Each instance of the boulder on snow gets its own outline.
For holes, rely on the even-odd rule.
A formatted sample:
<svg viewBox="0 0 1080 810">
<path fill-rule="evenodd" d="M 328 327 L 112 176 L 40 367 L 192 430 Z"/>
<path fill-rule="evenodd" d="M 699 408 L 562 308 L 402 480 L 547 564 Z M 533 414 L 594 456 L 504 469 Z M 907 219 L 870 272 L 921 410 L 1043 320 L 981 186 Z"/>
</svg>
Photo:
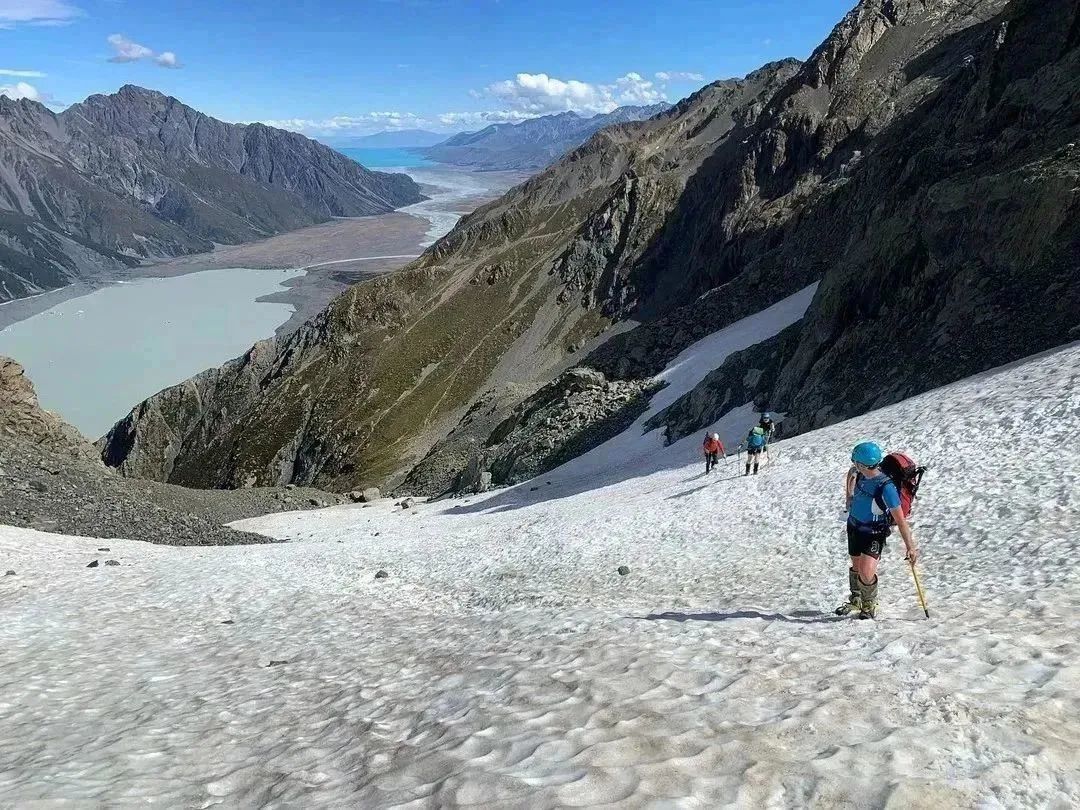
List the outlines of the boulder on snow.
<svg viewBox="0 0 1080 810">
<path fill-rule="evenodd" d="M 617 572 L 620 576 L 627 576 L 630 572 L 630 568 L 624 565 L 618 567 Z"/>
<path fill-rule="evenodd" d="M 10 569 L 5 572 L 5 576 L 12 576 L 16 575 L 16 571 Z"/>
<path fill-rule="evenodd" d="M 380 570 L 375 573 L 375 580 L 387 579 L 390 575 L 384 570 Z"/>
<path fill-rule="evenodd" d="M 413 498 L 407 498 L 402 500 L 399 504 L 402 509 L 409 509 L 413 507 L 415 503 Z"/>
<path fill-rule="evenodd" d="M 493 477 L 491 471 L 484 471 L 479 474 L 475 490 L 478 493 L 488 492 L 491 489 Z"/>
<path fill-rule="evenodd" d="M 99 566 L 99 560 L 94 560 L 85 567 L 90 568 L 94 568 Z"/>
<path fill-rule="evenodd" d="M 381 499 L 381 492 L 379 488 L 371 487 L 360 490 L 355 490 L 348 493 L 349 498 L 354 502 L 359 503 L 371 503 Z"/>
<path fill-rule="evenodd" d="M 122 565 L 118 560 L 110 559 L 105 561 L 104 565 L 109 566 L 117 566 Z"/>
</svg>

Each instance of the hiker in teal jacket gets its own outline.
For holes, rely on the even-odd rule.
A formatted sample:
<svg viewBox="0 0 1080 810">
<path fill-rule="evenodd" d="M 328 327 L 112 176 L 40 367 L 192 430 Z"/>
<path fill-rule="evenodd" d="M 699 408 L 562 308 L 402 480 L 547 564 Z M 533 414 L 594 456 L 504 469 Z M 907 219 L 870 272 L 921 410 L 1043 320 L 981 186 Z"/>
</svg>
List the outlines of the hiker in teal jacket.
<svg viewBox="0 0 1080 810">
<path fill-rule="evenodd" d="M 759 426 L 755 426 L 748 435 L 746 443 L 747 449 L 747 459 L 745 471 L 745 475 L 750 475 L 752 466 L 754 475 L 758 475 L 760 455 L 767 448 L 767 437 L 763 428 Z"/>
<path fill-rule="evenodd" d="M 877 568 L 893 522 L 898 527 L 906 547 L 908 559 L 914 564 L 918 556 L 918 550 L 909 524 L 902 509 L 900 495 L 894 482 L 879 468 L 885 456 L 880 446 L 870 441 L 857 445 L 850 457 L 854 465 L 848 472 L 845 481 L 848 549 L 851 562 L 849 573 L 850 600 L 835 610 L 838 615 L 846 615 L 858 611 L 860 619 L 872 619 L 876 616 L 878 584 Z"/>
</svg>

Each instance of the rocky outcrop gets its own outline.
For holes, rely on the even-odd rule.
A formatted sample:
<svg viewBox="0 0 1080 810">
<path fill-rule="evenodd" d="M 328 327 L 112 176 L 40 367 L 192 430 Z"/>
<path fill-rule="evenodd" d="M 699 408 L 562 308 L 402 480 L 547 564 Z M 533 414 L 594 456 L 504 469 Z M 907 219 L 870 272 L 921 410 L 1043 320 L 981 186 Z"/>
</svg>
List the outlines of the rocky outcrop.
<svg viewBox="0 0 1080 810">
<path fill-rule="evenodd" d="M 421 491 L 438 493 L 484 491 L 490 487 L 516 483 L 541 474 L 595 447 L 629 427 L 647 408 L 651 388 L 646 382 L 609 382 L 600 372 L 574 367 L 524 401 L 482 441 L 471 440 L 464 446 L 453 437 L 439 444 L 414 470 L 401 487 L 402 491 Z M 464 452 L 468 460 L 462 465 L 459 459 Z"/>
<path fill-rule="evenodd" d="M 579 146 L 597 131 L 612 125 L 647 119 L 668 109 L 670 105 L 664 103 L 644 106 L 625 106 L 608 113 L 585 117 L 573 112 L 566 112 L 534 118 L 518 124 L 494 124 L 476 132 L 458 134 L 438 144 L 418 151 L 426 157 L 437 162 L 483 170 L 504 170 L 533 171 L 545 168 L 567 152 Z"/>
<path fill-rule="evenodd" d="M 243 356 L 219 369 L 211 369 L 142 403 L 119 422 L 97 443 L 104 463 L 130 477 L 172 480 L 178 458 L 182 464 L 189 448 L 209 445 L 219 433 L 226 431 L 233 414 L 258 394 L 276 359 L 276 342 L 267 339 L 257 344 Z M 272 483 L 290 484 L 292 475 L 282 475 Z M 139 453 L 130 452 L 137 446 Z"/>
<path fill-rule="evenodd" d="M 0 97 L 0 302 L 65 284 L 78 276 L 150 259 L 210 250 L 215 243 L 234 244 L 328 220 L 334 216 L 358 216 L 382 213 L 423 199 L 416 184 L 405 175 L 371 172 L 333 150 L 299 135 L 258 124 L 236 125 L 214 120 L 167 95 L 127 85 L 114 95 L 95 95 L 56 114 L 37 102 Z"/>
<path fill-rule="evenodd" d="M 777 411 L 766 395 L 774 389 L 780 370 L 795 352 L 804 327 L 801 321 L 783 330 L 779 334 L 752 347 L 732 354 L 721 367 L 707 375 L 692 391 L 650 418 L 645 424 L 645 430 L 663 429 L 665 442 L 670 444 L 716 423 L 731 410 L 750 403 L 759 411 Z M 791 431 L 785 421 L 778 425 L 778 436 L 782 437 Z"/>
<path fill-rule="evenodd" d="M 37 446 L 61 456 L 76 458 L 100 466 L 97 450 L 74 428 L 66 424 L 58 417 L 40 407 L 35 391 L 22 366 L 9 358 L 0 356 L 0 434 L 25 443 Z"/>
<path fill-rule="evenodd" d="M 214 492 L 187 490 L 179 487 L 123 478 L 103 465 L 95 448 L 70 426 L 40 408 L 32 385 L 18 364 L 0 356 L 0 523 L 62 534 L 106 538 L 123 538 L 170 545 L 208 545 L 271 542 L 269 538 L 225 528 L 225 523 L 278 511 L 292 511 L 343 503 L 345 499 L 323 492 L 290 488 Z"/>
</svg>

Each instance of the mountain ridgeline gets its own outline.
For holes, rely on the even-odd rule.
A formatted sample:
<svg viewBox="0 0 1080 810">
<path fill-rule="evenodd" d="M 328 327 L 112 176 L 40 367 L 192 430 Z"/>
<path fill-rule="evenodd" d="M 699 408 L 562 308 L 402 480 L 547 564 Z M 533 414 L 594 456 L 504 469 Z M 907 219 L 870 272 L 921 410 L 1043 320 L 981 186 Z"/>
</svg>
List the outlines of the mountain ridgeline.
<svg viewBox="0 0 1080 810">
<path fill-rule="evenodd" d="M 670 105 L 661 103 L 642 106 L 624 106 L 607 113 L 584 117 L 572 111 L 543 116 L 516 124 L 494 124 L 476 132 L 461 133 L 418 152 L 432 161 L 482 170 L 508 170 L 531 171 L 544 169 L 567 152 L 581 145 L 594 133 L 611 125 L 648 119 L 668 109 Z"/>
<path fill-rule="evenodd" d="M 470 486 L 489 472 L 497 484 L 523 480 L 593 446 L 642 412 L 655 374 L 691 343 L 817 282 L 817 292 L 802 321 L 735 356 L 650 424 L 676 439 L 747 403 L 786 413 L 785 434 L 812 429 L 1080 337 L 1080 3 L 1075 0 L 863 0 L 806 62 L 773 63 L 742 79 L 716 82 L 650 120 L 607 127 L 537 176 L 469 216 L 418 260 L 392 275 L 354 286 L 288 340 L 261 343 L 242 358 L 163 392 L 136 407 L 101 443 L 105 461 L 131 475 L 209 488 L 295 482 L 339 490 L 380 483 L 432 494 Z"/>
<path fill-rule="evenodd" d="M 423 199 L 417 185 L 405 175 L 372 172 L 336 152 L 300 135 L 257 124 L 225 124 L 162 94 L 127 85 L 114 95 L 95 95 L 56 114 L 35 101 L 0 98 L 0 302 L 61 286 L 80 276 L 154 259 L 211 250 L 215 243 L 236 244 L 344 216 L 362 216 L 388 212 Z"/>
</svg>

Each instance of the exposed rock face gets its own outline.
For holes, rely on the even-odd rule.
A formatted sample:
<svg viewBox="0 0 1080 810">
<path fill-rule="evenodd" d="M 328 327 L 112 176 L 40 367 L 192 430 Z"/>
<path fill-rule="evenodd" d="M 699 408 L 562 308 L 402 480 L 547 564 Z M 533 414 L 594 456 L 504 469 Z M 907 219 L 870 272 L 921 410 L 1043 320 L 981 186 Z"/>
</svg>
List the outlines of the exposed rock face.
<svg viewBox="0 0 1080 810">
<path fill-rule="evenodd" d="M 650 390 L 647 384 L 638 381 L 608 382 L 600 372 L 574 367 L 524 401 L 481 442 L 469 435 L 468 442 L 455 441 L 453 436 L 438 445 L 401 486 L 405 491 L 446 492 L 485 491 L 488 487 L 518 483 L 550 470 L 625 430 L 647 409 Z M 469 456 L 463 470 L 459 459 L 463 453 Z"/>
<path fill-rule="evenodd" d="M 695 389 L 648 420 L 645 425 L 646 431 L 664 427 L 666 443 L 672 443 L 717 422 L 726 412 L 751 402 L 761 411 L 775 410 L 763 393 L 772 391 L 775 386 L 780 370 L 796 349 L 804 327 L 800 321 L 771 338 L 743 351 L 732 354 L 721 367 L 707 375 Z M 789 434 L 790 430 L 786 421 L 779 426 L 779 437 Z"/>
<path fill-rule="evenodd" d="M 602 219 L 620 234 L 602 260 L 612 274 L 638 258 L 673 206 L 688 178 L 732 127 L 737 109 L 760 107 L 799 66 L 795 61 L 774 64 L 742 81 L 716 82 L 662 118 L 617 126 L 601 132 L 554 167 L 469 216 L 420 259 L 393 275 L 356 285 L 285 342 L 257 348 L 258 359 L 246 358 L 169 390 L 140 405 L 109 436 L 103 448 L 107 462 L 129 474 L 203 487 L 299 482 L 346 492 L 367 485 L 395 484 L 465 417 L 467 421 L 454 434 L 464 449 L 456 457 L 457 470 L 433 469 L 426 491 L 442 491 L 468 462 L 471 451 L 521 402 L 570 365 L 572 355 L 606 329 L 609 294 L 598 290 L 605 277 L 593 272 L 595 254 L 570 255 L 580 233 Z M 609 215 L 610 201 L 625 198 L 632 187 L 636 204 Z"/>
<path fill-rule="evenodd" d="M 848 235 L 833 256 L 816 247 L 818 217 L 808 214 L 785 234 L 785 244 L 826 267 L 823 283 L 795 341 L 784 341 L 782 369 L 746 392 L 761 404 L 787 413 L 786 432 L 806 430 L 843 419 L 1073 339 L 1080 336 L 1080 80 L 1080 3 L 1014 2 L 996 16 L 951 34 L 933 49 L 903 66 L 912 83 L 923 88 L 913 112 L 879 133 L 857 167 L 838 178 L 828 200 L 820 205 Z M 669 427 L 676 436 L 710 422 L 714 409 L 700 407 L 736 382 L 745 369 L 739 357 L 734 359 L 671 409 Z"/>
<path fill-rule="evenodd" d="M 258 124 L 234 125 L 215 120 L 163 94 L 127 85 L 114 95 L 95 95 L 57 115 L 35 101 L 0 98 L 0 301 L 63 285 L 81 274 L 155 258 L 209 250 L 216 243 L 236 244 L 342 216 L 381 214 L 422 199 L 418 186 L 405 175 L 370 172 L 344 156 L 302 136 Z"/>
<path fill-rule="evenodd" d="M 100 466 L 100 461 L 97 451 L 77 430 L 63 422 L 60 418 L 40 408 L 33 386 L 18 363 L 6 357 L 0 356 L 0 433 L 60 455 L 73 457 Z"/>
<path fill-rule="evenodd" d="M 306 509 L 313 499 L 321 505 L 340 502 L 345 499 L 312 490 L 216 492 L 186 490 L 175 486 L 126 479 L 103 466 L 94 447 L 72 428 L 53 415 L 40 409 L 32 386 L 17 363 L 0 356 L 0 523 L 51 532 L 105 538 L 119 537 L 171 545 L 199 545 L 271 542 L 268 538 L 225 528 L 223 523 L 276 511 Z"/>
<path fill-rule="evenodd" d="M 424 156 L 438 162 L 487 170 L 537 170 L 545 168 L 567 152 L 581 145 L 595 132 L 612 125 L 648 119 L 668 109 L 668 103 L 644 106 L 625 106 L 605 114 L 583 117 L 573 112 L 567 112 L 535 118 L 518 124 L 495 124 L 477 132 L 462 133 L 421 151 Z"/>
<path fill-rule="evenodd" d="M 158 409 L 165 425 L 187 424 L 193 437 L 169 472 L 147 456 L 138 440 L 110 461 L 138 465 L 148 475 L 207 486 L 296 481 L 340 489 L 384 481 L 408 480 L 419 492 L 443 492 L 457 471 L 505 473 L 507 481 L 550 464 L 528 429 L 491 435 L 514 413 L 533 426 L 551 417 L 549 439 L 560 448 L 589 427 L 555 415 L 580 393 L 543 389 L 586 351 L 585 366 L 639 387 L 690 343 L 820 280 L 820 287 L 801 328 L 730 360 L 726 370 L 672 411 L 675 434 L 731 405 L 753 400 L 788 414 L 786 434 L 839 419 L 1074 338 L 1080 310 L 1076 143 L 1080 141 L 1080 13 L 1076 0 L 863 0 L 804 65 L 780 62 L 739 81 L 713 84 L 656 119 L 605 129 L 546 171 L 466 219 L 422 258 L 394 276 L 355 287 L 275 353 L 253 386 L 238 370 L 222 372 L 235 399 Z M 607 407 L 595 408 L 597 426 L 611 419 Z"/>
</svg>

